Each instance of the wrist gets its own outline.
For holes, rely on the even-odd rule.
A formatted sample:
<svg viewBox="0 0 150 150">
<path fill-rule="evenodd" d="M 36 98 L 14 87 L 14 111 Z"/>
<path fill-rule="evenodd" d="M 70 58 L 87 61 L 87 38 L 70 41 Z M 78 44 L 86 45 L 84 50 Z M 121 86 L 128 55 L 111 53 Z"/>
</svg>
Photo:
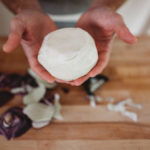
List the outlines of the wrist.
<svg viewBox="0 0 150 150">
<path fill-rule="evenodd" d="M 38 1 L 39 0 L 13 0 L 13 3 L 12 0 L 1 0 L 13 13 L 17 14 L 21 12 L 22 11 L 29 9 L 31 10 L 42 11 L 42 10 Z"/>
<path fill-rule="evenodd" d="M 21 8 L 23 9 L 19 9 L 16 11 L 16 15 L 17 14 L 28 12 L 32 12 L 43 13 L 44 15 L 44 13 L 41 9 L 35 8 L 34 9 L 30 8 Z"/>
<path fill-rule="evenodd" d="M 124 0 L 104 0 L 106 1 L 102 0 L 96 0 L 92 3 L 91 8 L 105 8 L 110 9 L 114 11 L 115 11 L 126 1 Z"/>
<path fill-rule="evenodd" d="M 91 10 L 96 10 L 96 9 L 100 11 L 102 11 L 102 12 L 107 10 L 108 11 L 114 11 L 112 8 L 105 5 L 95 5 L 91 6 L 88 10 L 90 11 Z"/>
<path fill-rule="evenodd" d="M 33 12 L 31 11 L 38 12 L 42 12 L 43 13 L 42 9 L 39 7 L 34 7 L 34 8 L 31 6 L 27 7 L 20 7 L 16 10 L 16 14 L 17 14 L 28 11 Z"/>
<path fill-rule="evenodd" d="M 31 2 L 27 1 L 23 3 L 19 3 L 17 9 L 15 11 L 16 14 L 26 11 L 37 11 L 42 12 L 42 9 L 37 1 L 33 0 L 34 1 L 29 1 Z"/>
</svg>

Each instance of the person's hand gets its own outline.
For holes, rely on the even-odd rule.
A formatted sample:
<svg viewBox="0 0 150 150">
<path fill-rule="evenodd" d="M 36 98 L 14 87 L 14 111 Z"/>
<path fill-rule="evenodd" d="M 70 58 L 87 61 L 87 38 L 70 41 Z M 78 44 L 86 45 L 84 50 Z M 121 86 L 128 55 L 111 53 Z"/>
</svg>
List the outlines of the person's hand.
<svg viewBox="0 0 150 150">
<path fill-rule="evenodd" d="M 19 46 L 20 42 L 26 55 L 28 59 L 30 66 L 34 72 L 35 72 L 43 79 L 49 82 L 53 82 L 55 80 L 39 63 L 37 59 L 38 52 L 44 37 L 45 37 L 45 35 L 52 31 L 56 30 L 57 28 L 55 24 L 47 15 L 42 12 L 35 10 L 26 10 L 21 12 L 17 15 L 15 17 L 11 22 L 10 27 L 10 33 L 7 42 L 4 44 L 3 49 L 6 52 L 11 52 L 16 49 Z"/>
<path fill-rule="evenodd" d="M 110 45 L 114 35 L 115 34 L 122 40 L 127 43 L 131 44 L 136 42 L 137 39 L 134 37 L 126 26 L 121 16 L 112 10 L 108 8 L 102 7 L 103 8 L 97 7 L 90 9 L 82 15 L 78 22 L 77 21 L 76 27 L 79 27 L 85 30 L 91 34 L 95 41 L 98 51 L 99 58 L 97 63 L 96 65 L 87 75 L 80 78 L 71 82 L 68 82 L 69 84 L 74 85 L 80 85 L 86 80 L 90 77 L 93 77 L 102 72 L 103 70 L 106 66 L 108 62 L 110 54 Z"/>
</svg>

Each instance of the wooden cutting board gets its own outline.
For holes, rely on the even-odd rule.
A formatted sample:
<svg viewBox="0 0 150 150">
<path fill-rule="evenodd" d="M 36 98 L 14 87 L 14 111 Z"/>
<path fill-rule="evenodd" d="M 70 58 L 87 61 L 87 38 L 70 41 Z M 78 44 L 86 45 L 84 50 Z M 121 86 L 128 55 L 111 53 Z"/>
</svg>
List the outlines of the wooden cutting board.
<svg viewBox="0 0 150 150">
<path fill-rule="evenodd" d="M 57 92 L 61 94 L 62 113 L 64 117 L 64 121 L 55 121 L 50 125 L 39 130 L 32 129 L 21 137 L 8 142 L 2 137 L 0 137 L 0 150 L 71 150 L 150 150 L 150 38 L 146 37 L 140 37 L 138 43 L 132 46 L 128 45 L 117 40 L 114 43 L 110 62 L 103 74 L 107 75 L 111 80 L 95 93 L 104 98 L 109 97 L 113 97 L 117 100 L 122 100 L 129 97 L 133 99 L 135 103 L 139 103 L 143 105 L 143 110 L 133 110 L 139 115 L 139 121 L 136 123 L 126 117 L 122 116 L 120 113 L 108 111 L 105 103 L 98 104 L 96 108 L 90 107 L 86 99 L 86 95 L 81 87 L 72 87 L 64 85 L 59 85 L 62 86 L 69 87 L 70 91 L 68 94 L 62 93 L 61 88 L 57 88 Z M 10 54 L 5 54 L 0 50 L 0 72 L 12 72 L 25 73 L 28 67 L 27 61 L 20 47 L 14 52 Z M 5 106 L 0 109 L 0 113 L 1 113 L 11 106 L 22 105 L 21 101 L 21 97 L 18 96 Z M 6 38 L 0 38 L 0 47 L 4 42 Z"/>
</svg>

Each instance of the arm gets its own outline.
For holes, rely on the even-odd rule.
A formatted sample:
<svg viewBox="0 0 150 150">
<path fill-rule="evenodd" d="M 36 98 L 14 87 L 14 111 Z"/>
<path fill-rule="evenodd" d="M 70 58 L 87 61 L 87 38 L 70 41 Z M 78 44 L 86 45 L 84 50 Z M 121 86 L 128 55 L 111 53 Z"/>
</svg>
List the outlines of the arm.
<svg viewBox="0 0 150 150">
<path fill-rule="evenodd" d="M 2 0 L 2 1 L 13 13 L 17 14 L 22 11 L 24 10 L 31 9 L 38 10 L 36 11 L 41 11 L 41 8 L 37 0 L 13 0 L 13 3 L 12 0 Z"/>
<path fill-rule="evenodd" d="M 21 45 L 31 67 L 33 71 L 37 73 L 41 78 L 49 82 L 54 82 L 55 80 L 39 63 L 37 59 L 37 56 L 42 43 L 43 39 L 48 33 L 58 29 L 53 21 L 47 14 L 43 13 L 37 0 L 12 0 L 2 0 L 3 2 L 12 12 L 16 14 L 16 16 L 11 20 L 10 27 L 10 31 L 7 42 L 3 45 L 3 51 L 8 53 L 14 51 L 21 43 Z"/>
</svg>

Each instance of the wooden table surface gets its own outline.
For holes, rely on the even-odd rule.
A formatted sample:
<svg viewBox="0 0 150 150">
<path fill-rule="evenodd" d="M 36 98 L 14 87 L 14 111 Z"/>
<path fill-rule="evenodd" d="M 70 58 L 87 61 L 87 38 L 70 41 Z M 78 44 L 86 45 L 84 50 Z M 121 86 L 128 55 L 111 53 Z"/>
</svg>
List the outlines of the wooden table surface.
<svg viewBox="0 0 150 150">
<path fill-rule="evenodd" d="M 129 97 L 133 98 L 135 102 L 143 105 L 143 110 L 133 110 L 139 115 L 139 121 L 136 123 L 116 112 L 111 112 L 106 109 L 106 104 L 100 104 L 95 108 L 90 107 L 85 97 L 87 97 L 81 87 L 70 87 L 70 91 L 69 94 L 64 94 L 58 87 L 58 91 L 61 95 L 62 113 L 64 117 L 64 121 L 55 121 L 48 126 L 39 130 L 32 129 L 21 137 L 8 142 L 2 137 L 0 137 L 0 150 L 150 150 L 150 38 L 146 37 L 140 37 L 138 43 L 132 46 L 126 44 L 116 40 L 114 44 L 110 62 L 103 74 L 107 75 L 111 80 L 101 88 L 96 94 L 103 97 L 113 97 L 118 100 L 124 99 Z M 1 50 L 0 55 L 0 71 L 7 72 L 15 72 L 24 73 L 28 66 L 26 59 L 22 51 L 19 49 L 11 54 L 4 54 Z M 2 112 L 11 106 L 21 105 L 21 97 L 18 96 L 12 101 L 0 109 L 0 113 Z M 5 39 L 1 37 L 0 46 L 2 45 Z"/>
</svg>

